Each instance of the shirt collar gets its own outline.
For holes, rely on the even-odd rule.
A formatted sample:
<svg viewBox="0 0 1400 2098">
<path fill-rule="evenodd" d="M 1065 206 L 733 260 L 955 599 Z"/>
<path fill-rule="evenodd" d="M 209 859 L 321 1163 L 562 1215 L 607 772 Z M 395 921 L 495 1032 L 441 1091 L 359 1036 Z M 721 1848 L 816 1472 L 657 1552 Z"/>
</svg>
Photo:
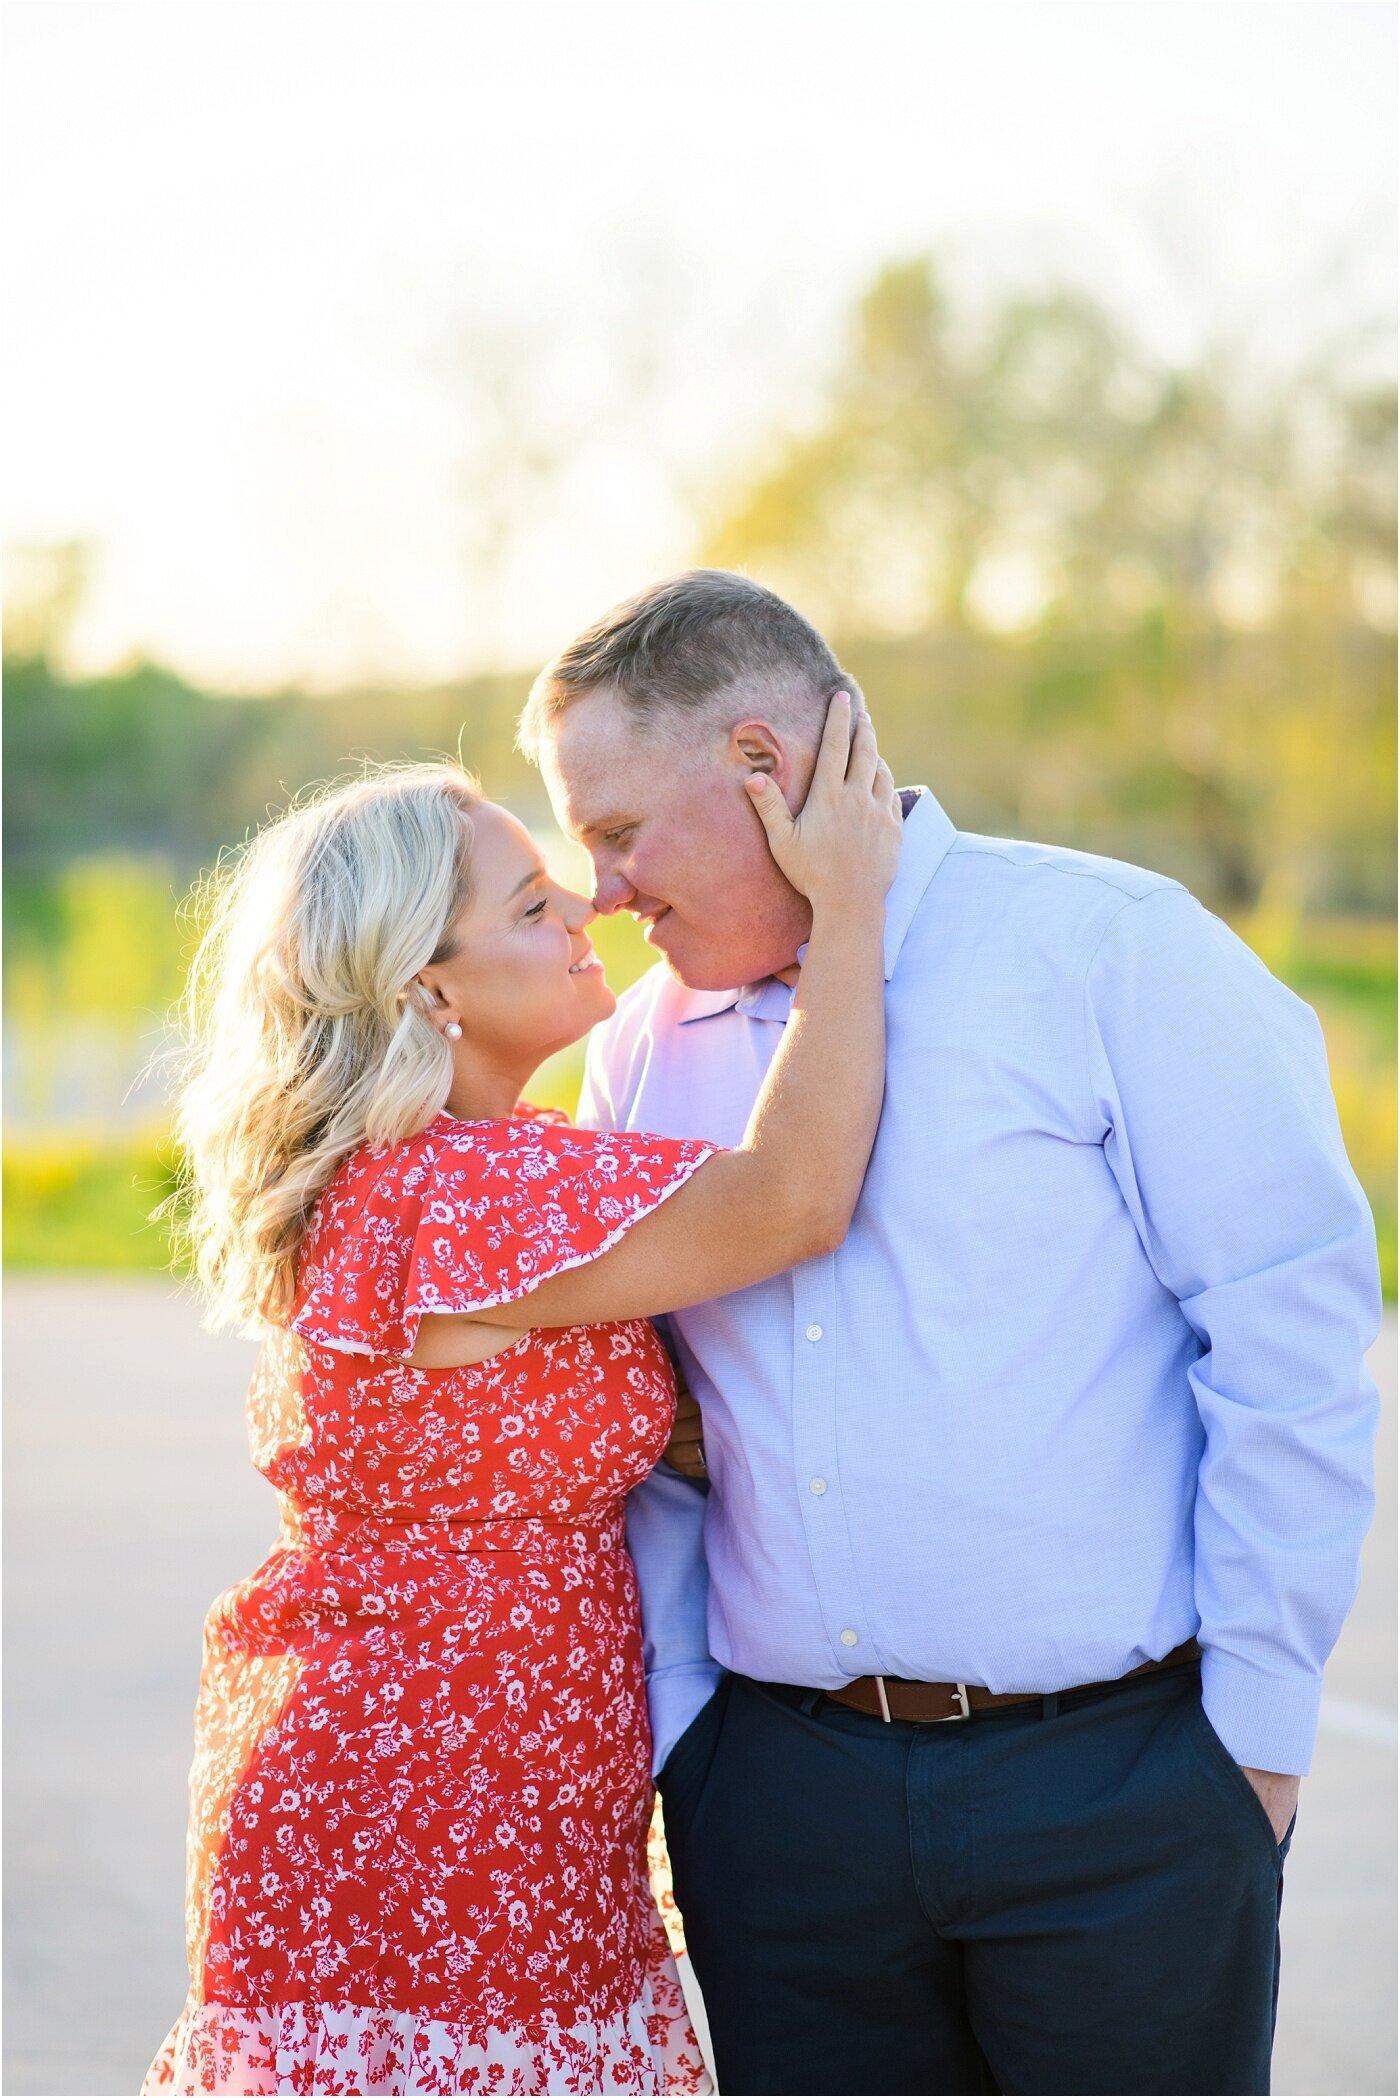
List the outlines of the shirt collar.
<svg viewBox="0 0 1400 2098">
<path fill-rule="evenodd" d="M 884 942 L 885 981 L 893 978 L 905 938 L 922 898 L 957 835 L 954 826 L 928 787 L 920 787 L 905 819 L 897 874 L 886 899 Z M 709 1018 L 737 1008 L 751 1017 L 785 1019 L 791 1003 L 791 988 L 773 976 L 732 991 L 686 991 L 678 1025 Z M 798 949 L 799 963 L 806 950 Z"/>
<path fill-rule="evenodd" d="M 928 886 L 940 868 L 956 836 L 955 827 L 928 787 L 919 787 L 917 798 L 905 819 L 899 866 L 887 897 L 884 938 L 885 980 L 892 980 L 904 942 Z"/>
</svg>

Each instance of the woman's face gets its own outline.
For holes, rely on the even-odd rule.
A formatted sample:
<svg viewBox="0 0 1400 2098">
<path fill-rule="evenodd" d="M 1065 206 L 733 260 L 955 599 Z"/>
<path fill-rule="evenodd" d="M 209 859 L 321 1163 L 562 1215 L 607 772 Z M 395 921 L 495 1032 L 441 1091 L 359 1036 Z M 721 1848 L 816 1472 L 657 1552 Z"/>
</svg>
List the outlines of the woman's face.
<svg viewBox="0 0 1400 2098">
<path fill-rule="evenodd" d="M 418 978 L 431 995 L 436 1024 L 454 1021 L 463 1029 L 456 1060 L 505 1075 L 527 1077 L 540 1060 L 577 1040 L 614 1011 L 616 1000 L 584 929 L 597 915 L 590 900 L 551 881 L 530 832 L 504 808 L 486 801 L 472 810 L 471 898 L 457 922 L 449 959 L 425 967 Z"/>
</svg>

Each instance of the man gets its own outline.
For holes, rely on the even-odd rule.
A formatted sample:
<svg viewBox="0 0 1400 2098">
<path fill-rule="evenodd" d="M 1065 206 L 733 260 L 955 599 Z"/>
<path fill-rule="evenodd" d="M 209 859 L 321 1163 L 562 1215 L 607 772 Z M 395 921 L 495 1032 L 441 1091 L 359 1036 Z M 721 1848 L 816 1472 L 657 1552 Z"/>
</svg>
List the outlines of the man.
<svg viewBox="0 0 1400 2098">
<path fill-rule="evenodd" d="M 704 1416 L 709 1495 L 662 1468 L 635 1497 L 628 1528 L 641 1577 L 653 1728 L 678 1900 L 709 2014 L 720 2088 L 732 2092 L 1263 2092 L 1275 2015 L 1283 1860 L 1315 1730 L 1322 1669 L 1355 1591 L 1377 1403 L 1362 1359 L 1379 1321 L 1374 1231 L 1340 1141 L 1317 1020 L 1174 881 L 1059 848 L 962 835 L 923 788 L 905 793 L 905 838 L 885 925 L 888 1058 L 882 1125 L 856 1218 L 841 1251 L 764 1285 L 674 1316 L 673 1341 Z M 583 1114 L 593 1124 L 737 1141 L 782 1028 L 801 963 L 806 908 L 773 867 L 742 781 L 761 770 L 800 808 L 827 700 L 851 680 L 796 611 L 745 578 L 701 570 L 658 585 L 599 621 L 541 674 L 521 723 L 563 826 L 592 854 L 599 911 L 631 910 L 661 958 L 593 1043 Z"/>
</svg>

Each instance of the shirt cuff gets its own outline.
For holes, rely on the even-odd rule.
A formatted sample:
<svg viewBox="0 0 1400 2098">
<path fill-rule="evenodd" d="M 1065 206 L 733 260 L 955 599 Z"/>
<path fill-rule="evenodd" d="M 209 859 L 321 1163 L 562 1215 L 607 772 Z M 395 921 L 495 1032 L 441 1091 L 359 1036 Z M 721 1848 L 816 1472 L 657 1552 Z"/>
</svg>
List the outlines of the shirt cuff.
<svg viewBox="0 0 1400 2098">
<path fill-rule="evenodd" d="M 647 1694 L 653 1744 L 652 1772 L 655 1777 L 660 1772 L 675 1745 L 721 1683 L 727 1671 L 716 1661 L 658 1670 L 647 1679 Z"/>
<path fill-rule="evenodd" d="M 1202 1701 L 1206 1717 L 1233 1758 L 1242 1765 L 1282 1774 L 1306 1775 L 1309 1771 L 1317 1727 L 1322 1685 L 1321 1678 L 1302 1674 L 1280 1677 L 1266 1675 L 1232 1657 L 1206 1647 L 1201 1663 Z"/>
</svg>

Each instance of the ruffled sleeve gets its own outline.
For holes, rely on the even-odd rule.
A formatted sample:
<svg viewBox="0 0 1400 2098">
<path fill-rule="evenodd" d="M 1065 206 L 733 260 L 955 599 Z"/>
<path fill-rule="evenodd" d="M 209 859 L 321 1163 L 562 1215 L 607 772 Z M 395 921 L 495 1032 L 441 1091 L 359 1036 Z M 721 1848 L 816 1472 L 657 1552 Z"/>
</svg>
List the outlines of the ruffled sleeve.
<svg viewBox="0 0 1400 2098">
<path fill-rule="evenodd" d="M 364 1150 L 349 1162 L 321 1199 L 304 1252 L 292 1325 L 308 1341 L 350 1353 L 408 1355 L 425 1313 L 472 1313 L 515 1301 L 554 1276 L 599 1256 L 676 1191 L 719 1146 L 632 1132 L 586 1131 L 540 1118 L 461 1123 L 442 1115 L 422 1136 L 379 1152 Z"/>
</svg>

